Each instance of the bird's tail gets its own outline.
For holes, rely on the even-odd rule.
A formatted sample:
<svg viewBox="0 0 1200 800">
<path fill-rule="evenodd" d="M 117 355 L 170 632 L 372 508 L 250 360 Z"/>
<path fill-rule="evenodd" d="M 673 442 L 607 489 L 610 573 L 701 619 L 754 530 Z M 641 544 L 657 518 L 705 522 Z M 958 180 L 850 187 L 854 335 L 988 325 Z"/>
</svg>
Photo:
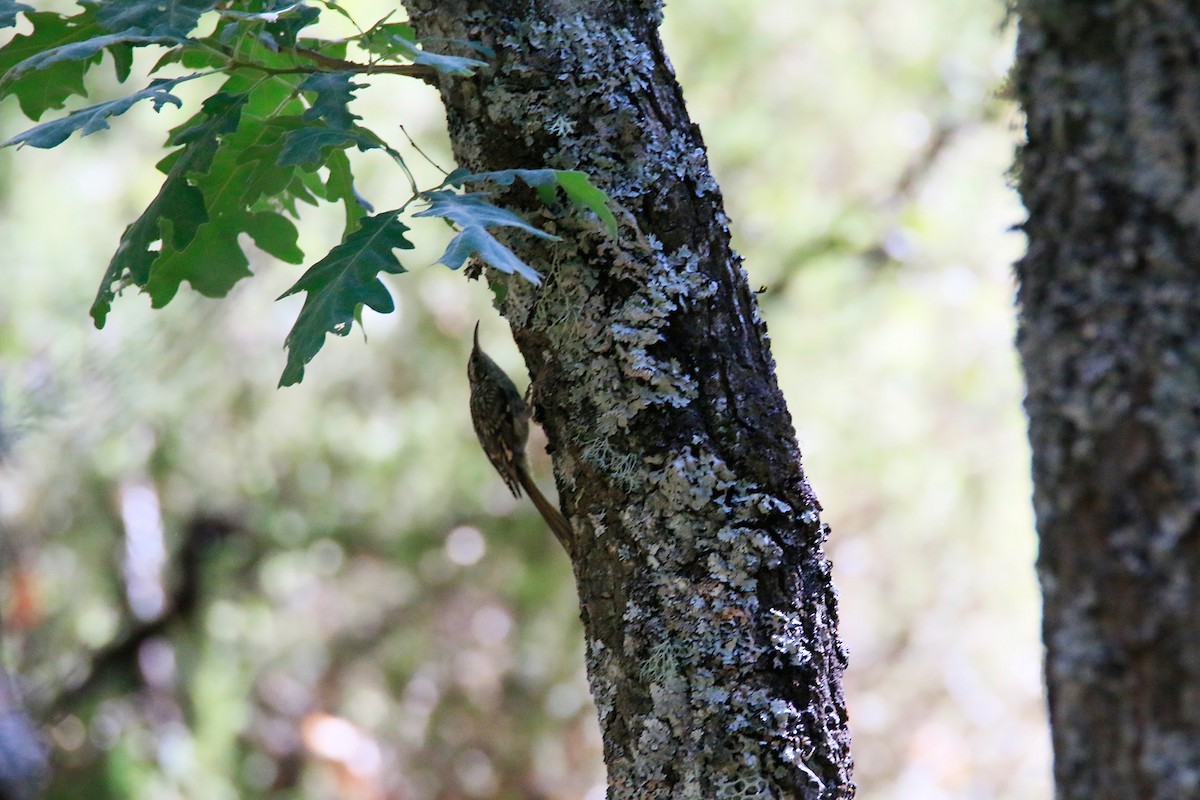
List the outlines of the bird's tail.
<svg viewBox="0 0 1200 800">
<path fill-rule="evenodd" d="M 573 552 L 573 530 L 561 511 L 556 507 L 545 497 L 529 475 L 527 470 L 518 470 L 518 475 L 522 486 L 549 527 L 559 541 L 569 554 Z"/>
</svg>

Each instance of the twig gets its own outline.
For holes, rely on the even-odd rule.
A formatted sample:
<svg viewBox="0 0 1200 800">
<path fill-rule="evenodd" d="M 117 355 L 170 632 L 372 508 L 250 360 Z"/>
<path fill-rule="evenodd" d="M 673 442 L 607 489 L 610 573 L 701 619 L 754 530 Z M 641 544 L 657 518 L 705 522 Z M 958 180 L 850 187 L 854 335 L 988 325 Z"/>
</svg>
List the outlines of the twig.
<svg viewBox="0 0 1200 800">
<path fill-rule="evenodd" d="M 353 72 L 363 74 L 374 74 L 378 73 L 403 75 L 417 78 L 431 85 L 435 85 L 435 78 L 437 71 L 431 67 L 413 64 L 363 64 L 333 57 L 305 48 L 296 48 L 296 53 L 307 58 L 328 69 Z"/>
</svg>

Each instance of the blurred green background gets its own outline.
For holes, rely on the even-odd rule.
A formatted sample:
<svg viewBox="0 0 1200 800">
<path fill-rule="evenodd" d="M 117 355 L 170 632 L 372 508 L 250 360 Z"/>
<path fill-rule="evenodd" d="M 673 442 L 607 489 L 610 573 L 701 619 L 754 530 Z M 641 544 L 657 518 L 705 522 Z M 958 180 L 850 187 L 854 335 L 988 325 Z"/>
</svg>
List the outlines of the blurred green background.
<svg viewBox="0 0 1200 800">
<path fill-rule="evenodd" d="M 4 565 L 4 666 L 21 675 L 31 710 L 45 720 L 57 772 L 51 798 L 603 798 L 599 738 L 583 672 L 582 643 L 569 565 L 529 505 L 513 500 L 479 451 L 469 425 L 464 372 L 471 328 L 479 318 L 486 347 L 524 385 L 519 360 L 485 286 L 432 264 L 446 239 L 436 222 L 417 230 L 419 249 L 404 260 L 413 271 L 392 281 L 397 313 L 366 318 L 366 334 L 329 342 L 297 389 L 275 390 L 299 297 L 274 303 L 300 271 L 258 257 L 255 278 L 218 303 L 186 291 L 162 312 L 131 292 L 117 302 L 105 331 L 92 330 L 86 310 L 121 231 L 156 191 L 162 133 L 187 113 L 137 108 L 107 131 L 48 151 L 0 151 L 0 238 L 5 248 L 0 304 L 0 552 Z M 663 32 L 692 114 L 703 130 L 750 277 L 759 295 L 810 477 L 824 505 L 851 667 L 845 679 L 861 798 L 891 800 L 1050 797 L 1028 465 L 1013 340 L 1011 263 L 1021 250 L 1019 205 L 1005 181 L 1020 118 L 997 94 L 1013 50 L 998 1 L 763 0 L 753 3 L 671 0 Z M 436 93 L 408 79 L 377 79 L 354 109 L 400 146 L 400 123 L 443 167 L 451 164 Z M 178 586 L 199 580 L 200 602 L 177 613 L 128 657 L 112 655 L 103 680 L 73 692 L 94 654 L 154 620 Z M 380 209 L 407 198 L 406 184 L 381 156 L 360 156 L 359 191 Z M 325 207 L 305 219 L 301 240 L 313 260 L 338 240 L 340 211 Z M 0 138 L 25 127 L 12 101 L 0 105 Z M 346 3 L 366 24 L 393 9 L 391 2 Z M 92 100 L 117 96 L 118 86 L 97 85 Z M 533 468 L 550 485 L 544 454 Z M 192 533 L 231 528 L 211 541 Z"/>
</svg>

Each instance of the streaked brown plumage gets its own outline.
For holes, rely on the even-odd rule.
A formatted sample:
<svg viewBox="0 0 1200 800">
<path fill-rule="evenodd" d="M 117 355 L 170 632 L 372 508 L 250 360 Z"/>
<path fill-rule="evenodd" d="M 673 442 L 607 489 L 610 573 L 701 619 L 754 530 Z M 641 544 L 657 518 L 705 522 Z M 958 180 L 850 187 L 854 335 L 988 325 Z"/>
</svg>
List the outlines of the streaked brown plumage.
<svg viewBox="0 0 1200 800">
<path fill-rule="evenodd" d="M 520 497 L 523 488 L 560 542 L 567 548 L 572 537 L 572 530 L 560 511 L 545 498 L 529 475 L 526 454 L 530 414 L 529 407 L 509 377 L 479 346 L 477 322 L 474 334 L 474 343 L 468 363 L 468 376 L 470 387 L 470 407 L 473 425 L 482 449 L 515 497 Z"/>
</svg>

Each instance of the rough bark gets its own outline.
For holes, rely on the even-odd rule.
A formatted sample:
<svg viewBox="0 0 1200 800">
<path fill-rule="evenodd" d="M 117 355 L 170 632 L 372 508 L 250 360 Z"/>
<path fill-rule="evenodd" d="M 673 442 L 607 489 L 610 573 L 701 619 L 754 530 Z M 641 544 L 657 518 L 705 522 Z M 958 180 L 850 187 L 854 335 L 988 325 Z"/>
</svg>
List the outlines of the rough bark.
<svg viewBox="0 0 1200 800">
<path fill-rule="evenodd" d="M 541 221 L 564 238 L 551 246 L 523 239 L 513 243 L 547 278 L 541 287 L 490 273 L 507 292 L 500 304 L 530 370 L 533 400 L 550 442 L 560 499 L 576 534 L 570 548 L 580 596 L 590 682 L 599 709 L 611 798 L 848 798 L 853 795 L 846 718 L 840 684 L 845 655 L 836 634 L 836 606 L 816 500 L 805 480 L 790 417 L 777 385 L 764 324 L 730 240 L 722 200 L 658 36 L 659 4 L 608 0 L 406 0 L 419 36 L 484 42 L 495 51 L 490 67 L 472 79 L 440 79 L 457 161 L 473 171 L 543 166 L 585 170 L 612 197 L 621 229 L 615 239 L 593 220 L 546 213 Z M 539 206 L 515 188 L 505 202 L 537 215 Z"/>
<path fill-rule="evenodd" d="M 1027 380 L 1044 613 L 1046 672 L 1059 799 L 1200 798 L 1200 281 L 1200 8 L 1189 0 L 1080 2 L 1043 0 L 1022 2 L 1016 87 L 1027 114 L 1028 142 L 1018 157 L 1020 189 L 1029 212 L 1027 256 L 1018 264 L 1020 317 L 1018 342 Z"/>
</svg>

